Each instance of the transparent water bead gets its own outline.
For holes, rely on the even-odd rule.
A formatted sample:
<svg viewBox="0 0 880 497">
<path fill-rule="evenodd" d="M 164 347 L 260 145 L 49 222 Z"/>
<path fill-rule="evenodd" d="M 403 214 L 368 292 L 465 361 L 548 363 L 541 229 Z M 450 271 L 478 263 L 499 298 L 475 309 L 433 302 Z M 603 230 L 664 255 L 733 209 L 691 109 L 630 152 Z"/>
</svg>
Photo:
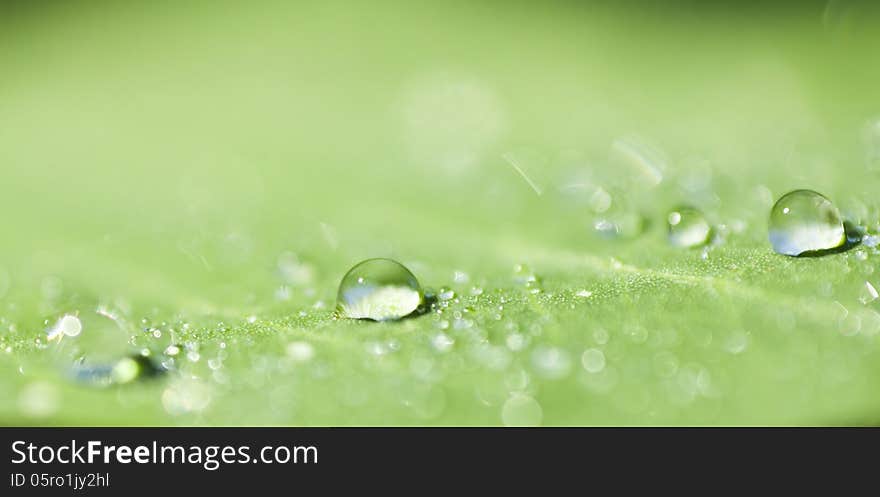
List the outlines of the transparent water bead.
<svg viewBox="0 0 880 497">
<path fill-rule="evenodd" d="M 54 326 L 47 330 L 47 336 L 49 341 L 57 339 L 60 341 L 65 336 L 73 337 L 78 336 L 81 332 L 83 327 L 79 317 L 75 315 L 67 314 L 60 318 Z"/>
<path fill-rule="evenodd" d="M 337 310 L 341 316 L 354 319 L 367 319 L 377 321 L 397 320 L 412 314 L 420 308 L 424 300 L 424 293 L 416 277 L 403 265 L 391 259 L 377 258 L 365 260 L 354 266 L 343 278 L 340 284 L 337 297 Z"/>
<path fill-rule="evenodd" d="M 681 207 L 674 210 L 667 215 L 668 229 L 668 242 L 674 246 L 685 248 L 700 246 L 705 244 L 709 239 L 711 231 L 711 227 L 708 222 L 700 211 L 691 207 Z"/>
<path fill-rule="evenodd" d="M 99 386 L 120 385 L 130 383 L 134 381 L 155 378 L 163 374 L 166 370 L 158 366 L 149 358 L 138 354 L 131 354 L 115 361 L 95 364 L 77 364 L 72 371 L 73 380 L 93 386 Z"/>
<path fill-rule="evenodd" d="M 847 240 L 843 221 L 839 211 L 830 200 L 815 191 L 807 190 L 795 190 L 784 195 L 775 203 L 771 211 L 769 225 L 769 240 L 775 252 L 786 255 L 796 256 L 806 253 L 829 250 L 841 247 Z"/>
</svg>

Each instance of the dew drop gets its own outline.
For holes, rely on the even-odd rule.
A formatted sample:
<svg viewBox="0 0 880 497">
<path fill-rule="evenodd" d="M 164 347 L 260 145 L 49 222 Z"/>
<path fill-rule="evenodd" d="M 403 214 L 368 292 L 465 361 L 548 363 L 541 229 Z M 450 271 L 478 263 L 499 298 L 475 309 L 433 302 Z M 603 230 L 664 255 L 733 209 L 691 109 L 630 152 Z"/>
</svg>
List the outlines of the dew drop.
<svg viewBox="0 0 880 497">
<path fill-rule="evenodd" d="M 785 255 L 796 256 L 806 253 L 833 249 L 842 246 L 847 240 L 843 223 L 839 210 L 825 196 L 810 190 L 795 190 L 784 195 L 775 203 L 771 211 L 769 225 L 769 240 L 775 251 Z"/>
<path fill-rule="evenodd" d="M 539 403 L 533 398 L 527 395 L 519 393 L 515 393 L 505 402 L 502 408 L 502 421 L 504 425 L 510 427 L 537 426 L 541 424 L 543 415 L 543 411 Z"/>
<path fill-rule="evenodd" d="M 603 370 L 605 366 L 605 358 L 604 354 L 600 349 L 591 348 L 584 351 L 582 355 L 582 365 L 585 370 L 590 373 L 597 373 Z"/>
<path fill-rule="evenodd" d="M 51 329 L 47 330 L 47 336 L 50 341 L 57 338 L 60 339 L 64 336 L 74 337 L 79 335 L 82 330 L 82 324 L 79 318 L 75 315 L 68 314 L 60 318 L 56 324 Z"/>
<path fill-rule="evenodd" d="M 296 362 L 306 362 L 312 359 L 315 354 L 313 346 L 310 343 L 301 341 L 295 341 L 287 344 L 286 351 L 288 356 Z"/>
<path fill-rule="evenodd" d="M 668 228 L 668 242 L 674 246 L 685 248 L 694 247 L 703 245 L 708 241 L 711 231 L 711 227 L 701 212 L 695 208 L 687 207 L 681 207 L 670 212 L 667 218 Z"/>
<path fill-rule="evenodd" d="M 340 284 L 337 297 L 337 310 L 341 316 L 354 319 L 367 319 L 377 321 L 397 320 L 414 313 L 423 304 L 424 294 L 417 279 L 406 267 L 391 259 L 376 258 L 366 260 L 354 266 L 343 278 Z"/>
<path fill-rule="evenodd" d="M 571 369 L 571 360 L 567 352 L 560 348 L 544 346 L 536 349 L 532 354 L 532 363 L 537 374 L 545 379 L 554 380 L 558 380 L 566 377 L 569 373 Z"/>
<path fill-rule="evenodd" d="M 874 286 L 866 280 L 860 292 L 859 300 L 862 304 L 866 305 L 878 299 L 880 296 Z"/>
<path fill-rule="evenodd" d="M 53 414 L 58 410 L 60 398 L 59 392 L 52 384 L 40 381 L 28 384 L 22 390 L 19 396 L 18 402 L 20 411 L 26 416 L 36 418 L 49 416 Z"/>
</svg>

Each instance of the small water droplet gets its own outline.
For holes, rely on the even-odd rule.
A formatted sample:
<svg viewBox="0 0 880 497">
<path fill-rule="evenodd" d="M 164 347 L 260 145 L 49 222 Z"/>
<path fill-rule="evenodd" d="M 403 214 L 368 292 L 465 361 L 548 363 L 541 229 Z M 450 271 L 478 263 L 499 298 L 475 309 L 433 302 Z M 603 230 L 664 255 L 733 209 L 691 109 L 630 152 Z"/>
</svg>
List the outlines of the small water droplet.
<svg viewBox="0 0 880 497">
<path fill-rule="evenodd" d="M 431 342 L 433 346 L 437 351 L 442 352 L 446 352 L 450 350 L 453 346 L 455 342 L 452 338 L 447 335 L 443 333 L 439 333 L 432 338 Z"/>
<path fill-rule="evenodd" d="M 666 351 L 661 351 L 654 356 L 654 368 L 658 376 L 665 378 L 670 378 L 675 375 L 678 370 L 679 362 L 676 356 L 670 352 Z"/>
<path fill-rule="evenodd" d="M 27 385 L 23 388 L 19 396 L 18 401 L 19 410 L 26 416 L 36 418 L 49 416 L 55 413 L 59 406 L 60 396 L 56 388 L 48 382 L 38 381 Z"/>
<path fill-rule="evenodd" d="M 597 213 L 604 213 L 611 207 L 612 201 L 612 197 L 610 193 L 600 186 L 598 186 L 590 196 L 589 203 L 592 210 Z"/>
<path fill-rule="evenodd" d="M 874 248 L 880 245 L 880 236 L 874 235 L 866 235 L 862 237 L 861 243 L 867 247 Z"/>
<path fill-rule="evenodd" d="M 854 312 L 850 312 L 847 308 L 840 303 L 835 301 L 834 303 L 837 308 L 836 316 L 837 320 L 837 325 L 839 333 L 844 336 L 852 336 L 858 334 L 861 328 L 861 316 Z"/>
<path fill-rule="evenodd" d="M 537 277 L 527 265 L 522 264 L 518 264 L 514 266 L 514 278 L 513 278 L 516 283 L 531 287 L 537 284 Z"/>
<path fill-rule="evenodd" d="M 79 318 L 75 315 L 68 314 L 60 318 L 56 324 L 47 331 L 47 337 L 50 341 L 56 338 L 60 340 L 64 336 L 74 337 L 79 335 L 82 330 L 82 324 Z"/>
<path fill-rule="evenodd" d="M 595 220 L 593 227 L 598 234 L 605 238 L 633 238 L 638 236 L 644 232 L 648 225 L 647 220 L 640 214 L 636 212 L 624 212 L 614 215 Z"/>
<path fill-rule="evenodd" d="M 738 330 L 729 334 L 724 343 L 724 349 L 731 354 L 739 354 L 743 352 L 747 349 L 749 342 L 749 335 L 746 331 Z"/>
<path fill-rule="evenodd" d="M 212 396 L 211 391 L 206 384 L 194 379 L 181 379 L 170 385 L 162 392 L 162 403 L 167 413 L 174 415 L 178 415 L 202 411 L 208 407 L 211 401 Z"/>
<path fill-rule="evenodd" d="M 506 337 L 505 343 L 510 350 L 515 351 L 523 350 L 528 343 L 528 339 L 524 335 L 517 333 L 512 333 Z"/>
<path fill-rule="evenodd" d="M 600 349 L 591 348 L 584 351 L 581 358 L 583 368 L 590 373 L 598 373 L 604 369 L 606 360 L 604 354 Z"/>
<path fill-rule="evenodd" d="M 557 380 L 567 377 L 571 369 L 571 360 L 567 352 L 560 348 L 543 346 L 537 349 L 532 354 L 532 363 L 537 374 L 546 379 L 553 380 Z"/>
<path fill-rule="evenodd" d="M 711 232 L 711 227 L 701 212 L 695 208 L 689 207 L 681 207 L 674 210 L 667 215 L 668 229 L 668 242 L 674 246 L 685 248 L 700 246 L 705 244 L 709 239 Z"/>
<path fill-rule="evenodd" d="M 866 281 L 865 282 L 860 293 L 859 300 L 862 304 L 866 305 L 874 301 L 879 297 L 878 292 L 870 282 Z"/>
<path fill-rule="evenodd" d="M 444 288 L 438 293 L 437 297 L 441 300 L 444 301 L 448 301 L 453 299 L 455 297 L 455 293 L 453 290 Z"/>
<path fill-rule="evenodd" d="M 839 211 L 830 200 L 815 191 L 807 190 L 795 190 L 784 195 L 776 202 L 771 210 L 769 225 L 769 240 L 775 251 L 783 255 L 797 256 L 805 253 L 823 251 L 837 248 L 843 245 L 847 240 L 842 218 Z"/>
<path fill-rule="evenodd" d="M 377 321 L 383 321 L 400 319 L 414 313 L 423 303 L 424 295 L 419 283 L 413 274 L 405 267 L 394 260 L 378 258 L 366 260 L 354 266 L 343 278 L 339 287 L 337 299 L 337 311 L 344 317 L 355 319 L 367 319 Z"/>
</svg>

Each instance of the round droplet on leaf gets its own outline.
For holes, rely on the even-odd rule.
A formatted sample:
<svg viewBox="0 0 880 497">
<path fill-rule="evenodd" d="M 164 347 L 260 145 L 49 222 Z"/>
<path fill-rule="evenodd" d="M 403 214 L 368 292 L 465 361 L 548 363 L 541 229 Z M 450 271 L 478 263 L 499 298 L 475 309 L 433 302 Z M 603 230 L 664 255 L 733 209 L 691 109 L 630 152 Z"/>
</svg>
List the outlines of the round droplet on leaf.
<svg viewBox="0 0 880 497">
<path fill-rule="evenodd" d="M 113 385 L 121 385 L 147 379 L 156 378 L 166 371 L 157 365 L 148 357 L 138 354 L 131 354 L 112 362 L 105 362 L 94 364 L 78 364 L 72 369 L 73 378 L 77 381 L 91 386 L 102 387 Z"/>
<path fill-rule="evenodd" d="M 676 247 L 689 248 L 704 245 L 709 239 L 711 232 L 711 227 L 706 219 L 700 211 L 691 207 L 681 207 L 674 210 L 667 215 L 668 231 L 668 237 L 669 243 Z"/>
<path fill-rule="evenodd" d="M 807 190 L 795 190 L 784 195 L 775 203 L 771 211 L 769 223 L 769 240 L 776 253 L 793 256 L 830 250 L 840 247 L 847 241 L 843 220 L 837 207 L 828 199 L 815 191 Z"/>
<path fill-rule="evenodd" d="M 340 284 L 337 297 L 337 310 L 342 317 L 380 321 L 397 320 L 414 313 L 421 307 L 424 300 L 424 293 L 416 277 L 403 265 L 391 259 L 378 258 L 366 260 L 354 266 L 343 278 Z"/>
</svg>

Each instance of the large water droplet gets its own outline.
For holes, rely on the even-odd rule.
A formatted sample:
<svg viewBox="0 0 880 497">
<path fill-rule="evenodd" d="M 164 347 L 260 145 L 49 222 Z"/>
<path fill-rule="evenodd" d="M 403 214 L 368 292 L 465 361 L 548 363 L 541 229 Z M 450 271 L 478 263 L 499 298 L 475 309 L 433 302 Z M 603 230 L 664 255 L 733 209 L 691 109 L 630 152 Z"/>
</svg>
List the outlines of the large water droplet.
<svg viewBox="0 0 880 497">
<path fill-rule="evenodd" d="M 795 190 L 784 195 L 775 203 L 771 211 L 769 226 L 769 240 L 775 251 L 785 255 L 797 256 L 805 253 L 829 250 L 840 247 L 847 241 L 843 221 L 839 211 L 830 200 L 815 191 L 807 190 Z"/>
<path fill-rule="evenodd" d="M 368 319 L 376 321 L 396 320 L 414 313 L 423 303 L 424 295 L 419 283 L 415 277 L 406 267 L 391 259 L 376 258 L 366 260 L 354 266 L 343 278 L 339 287 L 337 299 L 337 310 L 341 316 L 354 319 Z"/>
<path fill-rule="evenodd" d="M 703 245 L 708 241 L 711 231 L 711 227 L 701 212 L 695 208 L 687 207 L 681 207 L 670 212 L 667 218 L 668 226 L 668 240 L 673 246 L 686 248 Z"/>
</svg>

